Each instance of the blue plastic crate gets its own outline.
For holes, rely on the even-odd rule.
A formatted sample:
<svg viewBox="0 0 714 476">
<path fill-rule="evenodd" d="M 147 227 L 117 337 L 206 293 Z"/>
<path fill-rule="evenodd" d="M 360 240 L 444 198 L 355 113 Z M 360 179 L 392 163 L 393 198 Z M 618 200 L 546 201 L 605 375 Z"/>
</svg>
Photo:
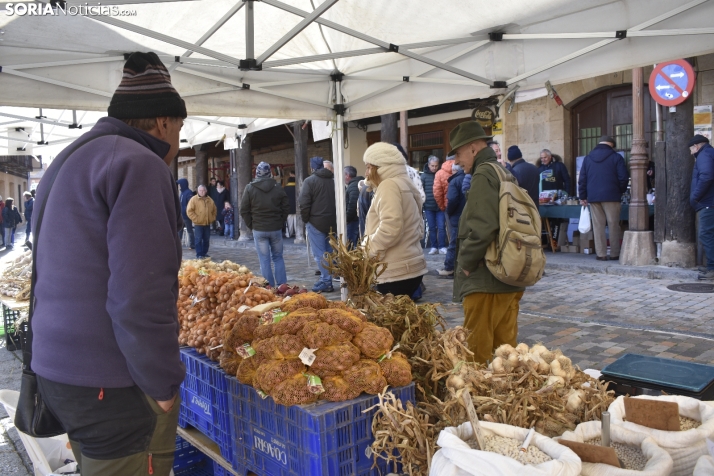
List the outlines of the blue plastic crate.
<svg viewBox="0 0 714 476">
<path fill-rule="evenodd" d="M 214 461 L 213 464 L 213 476 L 232 476 L 230 472 L 229 472 L 219 465 Z"/>
<path fill-rule="evenodd" d="M 174 461 L 173 468 L 175 473 L 184 469 L 195 466 L 200 463 L 206 460 L 208 457 L 181 437 L 177 435 L 176 440 L 176 449 L 174 455 Z"/>
<path fill-rule="evenodd" d="M 233 462 L 241 464 L 262 476 L 375 476 L 387 473 L 386 462 L 378 461 L 378 468 L 372 469 L 373 459 L 365 454 L 366 448 L 372 444 L 372 420 L 376 410 L 366 413 L 362 412 L 379 402 L 376 396 L 364 394 L 353 400 L 342 402 L 319 402 L 315 404 L 289 407 L 275 404 L 271 398 L 262 399 L 253 388 L 242 384 L 233 378 L 229 378 L 235 439 Z M 413 382 L 409 386 L 391 389 L 403 402 L 416 400 Z"/>
<path fill-rule="evenodd" d="M 183 428 L 190 426 L 195 427 L 219 446 L 222 455 L 227 461 L 232 462 L 233 446 L 233 440 L 231 431 L 232 425 L 230 413 L 230 399 L 228 395 L 228 388 L 227 375 L 218 365 L 206 357 L 197 353 L 193 348 L 181 348 L 181 358 L 186 367 L 186 377 L 181 386 L 181 396 L 182 400 L 179 416 L 179 425 Z"/>
<path fill-rule="evenodd" d="M 214 467 L 210 460 L 206 460 L 190 467 L 185 468 L 178 471 L 174 470 L 174 476 L 222 476 L 226 473 L 219 474 L 214 472 Z"/>
</svg>

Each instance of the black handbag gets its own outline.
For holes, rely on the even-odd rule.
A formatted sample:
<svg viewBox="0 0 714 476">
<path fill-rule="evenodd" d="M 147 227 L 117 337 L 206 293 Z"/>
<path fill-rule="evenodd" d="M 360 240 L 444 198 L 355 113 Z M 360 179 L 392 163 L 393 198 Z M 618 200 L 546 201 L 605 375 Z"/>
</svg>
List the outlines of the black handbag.
<svg viewBox="0 0 714 476">
<path fill-rule="evenodd" d="M 107 133 L 80 141 L 74 144 L 67 154 L 57 158 L 59 162 L 52 175 L 44 177 L 40 184 L 48 188 L 44 200 L 40 205 L 36 223 L 33 228 L 32 267 L 31 289 L 26 340 L 23 350 L 23 364 L 21 388 L 15 415 L 14 424 L 19 431 L 36 438 L 45 438 L 60 435 L 66 433 L 61 423 L 44 403 L 38 390 L 37 375 L 31 370 L 32 350 L 32 320 L 35 304 L 35 297 L 34 292 L 37 276 L 36 264 L 38 240 L 46 204 L 53 184 L 63 164 L 80 147 L 97 138 L 109 135 L 120 135 L 115 133 Z"/>
</svg>

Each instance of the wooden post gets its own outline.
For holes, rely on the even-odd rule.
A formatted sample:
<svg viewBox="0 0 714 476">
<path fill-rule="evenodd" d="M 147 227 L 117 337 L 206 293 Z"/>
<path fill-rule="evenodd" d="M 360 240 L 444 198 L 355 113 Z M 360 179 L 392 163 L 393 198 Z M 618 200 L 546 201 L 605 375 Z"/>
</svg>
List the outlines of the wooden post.
<svg viewBox="0 0 714 476">
<path fill-rule="evenodd" d="M 303 182 L 310 174 L 307 149 L 308 141 L 308 132 L 307 127 L 303 128 L 305 121 L 298 121 L 293 123 L 294 146 L 295 162 L 295 174 L 296 178 L 295 183 L 296 211 L 297 216 L 296 225 L 296 232 L 295 243 L 305 243 L 305 225 L 302 220 L 300 213 L 299 198 Z"/>
<path fill-rule="evenodd" d="M 385 142 L 394 143 L 398 143 L 398 123 L 399 113 L 395 113 L 391 114 L 381 115 L 381 132 L 380 141 Z"/>
<path fill-rule="evenodd" d="M 204 185 L 208 188 L 208 152 L 203 150 L 203 145 L 198 145 L 193 147 L 196 155 L 195 178 L 195 184 L 196 190 L 199 185 Z"/>
<path fill-rule="evenodd" d="M 408 154 L 408 111 L 400 111 L 400 120 L 399 124 L 400 124 L 399 130 L 400 134 L 400 144 Z"/>
<path fill-rule="evenodd" d="M 240 214 L 240 199 L 243 195 L 245 189 L 252 179 L 252 168 L 253 162 L 251 146 L 252 133 L 248 133 L 242 140 L 242 145 L 237 151 L 237 187 L 239 199 L 237 205 L 235 214 L 238 218 Z M 239 224 L 240 236 L 238 241 L 250 241 L 253 239 L 252 232 L 246 225 L 243 219 L 239 218 Z"/>
<path fill-rule="evenodd" d="M 644 136 L 644 91 L 643 68 L 632 68 L 633 134 L 630 163 L 631 185 L 631 200 L 629 208 L 629 230 L 634 231 L 647 231 L 649 227 L 649 221 L 646 197 L 647 191 L 647 178 L 646 173 L 649 160 L 647 153 L 647 142 Z"/>
</svg>

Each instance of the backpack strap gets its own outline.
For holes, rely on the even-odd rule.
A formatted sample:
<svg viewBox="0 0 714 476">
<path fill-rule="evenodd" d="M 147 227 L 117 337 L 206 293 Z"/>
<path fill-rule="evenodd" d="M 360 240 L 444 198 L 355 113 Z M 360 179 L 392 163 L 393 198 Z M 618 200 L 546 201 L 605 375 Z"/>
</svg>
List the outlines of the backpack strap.
<svg viewBox="0 0 714 476">
<path fill-rule="evenodd" d="M 500 182 L 510 181 L 513 182 L 514 177 L 512 173 L 511 173 L 506 169 L 498 163 L 490 162 L 484 162 L 477 167 L 477 169 L 482 166 L 488 165 L 492 167 L 495 171 L 498 177 Z"/>
</svg>

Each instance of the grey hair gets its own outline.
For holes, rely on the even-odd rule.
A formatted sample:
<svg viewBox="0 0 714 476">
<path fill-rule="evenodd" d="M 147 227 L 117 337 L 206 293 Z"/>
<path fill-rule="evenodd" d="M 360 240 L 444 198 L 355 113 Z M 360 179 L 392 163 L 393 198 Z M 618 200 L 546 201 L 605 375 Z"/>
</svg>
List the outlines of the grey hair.
<svg viewBox="0 0 714 476">
<path fill-rule="evenodd" d="M 430 163 L 434 162 L 438 163 L 440 159 L 437 157 L 433 155 L 430 155 L 428 158 L 428 163 Z"/>
<path fill-rule="evenodd" d="M 198 186 L 196 190 L 201 189 L 199 188 L 203 188 L 207 190 L 207 187 L 204 185 L 202 184 Z"/>
<path fill-rule="evenodd" d="M 547 149 L 543 149 L 542 151 L 541 149 L 541 153 L 545 153 L 549 156 L 552 157 L 553 155 L 551 151 Z"/>
</svg>

